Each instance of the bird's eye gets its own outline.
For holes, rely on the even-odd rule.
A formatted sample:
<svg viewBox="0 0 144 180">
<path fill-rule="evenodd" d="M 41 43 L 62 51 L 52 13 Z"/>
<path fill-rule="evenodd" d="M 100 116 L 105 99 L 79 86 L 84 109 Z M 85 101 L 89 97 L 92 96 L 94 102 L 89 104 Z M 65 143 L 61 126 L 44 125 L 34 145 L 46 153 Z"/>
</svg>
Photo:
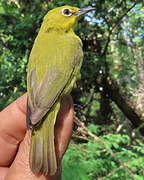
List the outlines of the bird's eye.
<svg viewBox="0 0 144 180">
<path fill-rule="evenodd" d="M 73 14 L 71 10 L 67 8 L 64 8 L 61 12 L 62 15 L 67 16 L 71 16 Z"/>
</svg>

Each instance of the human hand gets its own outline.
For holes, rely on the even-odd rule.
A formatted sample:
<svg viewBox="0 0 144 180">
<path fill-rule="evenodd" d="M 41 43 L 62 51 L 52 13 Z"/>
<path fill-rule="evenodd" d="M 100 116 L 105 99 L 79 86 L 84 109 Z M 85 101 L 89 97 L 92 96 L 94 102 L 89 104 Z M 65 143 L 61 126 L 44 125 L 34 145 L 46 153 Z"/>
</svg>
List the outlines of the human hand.
<svg viewBox="0 0 144 180">
<path fill-rule="evenodd" d="M 19 179 L 28 180 L 61 180 L 61 161 L 70 141 L 72 131 L 73 119 L 73 102 L 71 97 L 69 96 L 63 99 L 60 111 L 58 115 L 55 127 L 55 137 L 56 153 L 59 158 L 59 162 L 60 166 L 56 175 L 51 177 L 42 175 L 43 174 L 35 175 L 31 170 L 29 164 L 30 141 L 31 137 L 31 131 L 26 131 L 26 106 L 27 94 L 25 94 L 19 98 L 0 113 L 0 180 L 21 180 Z"/>
</svg>

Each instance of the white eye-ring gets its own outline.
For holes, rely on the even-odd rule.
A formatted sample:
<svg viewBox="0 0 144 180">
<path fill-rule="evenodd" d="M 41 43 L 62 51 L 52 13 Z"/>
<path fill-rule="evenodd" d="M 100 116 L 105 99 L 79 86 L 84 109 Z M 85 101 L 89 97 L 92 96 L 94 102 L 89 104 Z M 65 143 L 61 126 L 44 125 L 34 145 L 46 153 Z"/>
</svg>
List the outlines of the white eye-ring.
<svg viewBox="0 0 144 180">
<path fill-rule="evenodd" d="M 70 16 L 74 13 L 68 8 L 64 8 L 63 10 L 62 8 L 61 14 L 65 16 Z"/>
</svg>

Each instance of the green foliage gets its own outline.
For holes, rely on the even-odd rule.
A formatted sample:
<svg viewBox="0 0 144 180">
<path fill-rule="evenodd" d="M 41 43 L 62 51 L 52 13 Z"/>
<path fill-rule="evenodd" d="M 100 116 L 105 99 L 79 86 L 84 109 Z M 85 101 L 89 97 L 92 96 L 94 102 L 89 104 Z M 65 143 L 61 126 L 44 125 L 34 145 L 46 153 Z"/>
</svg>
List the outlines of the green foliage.
<svg viewBox="0 0 144 180">
<path fill-rule="evenodd" d="M 144 51 L 144 25 L 143 21 L 144 13 L 142 1 L 137 0 L 133 1 L 127 0 L 107 0 L 103 1 L 99 0 L 95 1 L 94 0 L 48 1 L 39 0 L 31 1 L 17 1 L 1 0 L 0 3 L 0 111 L 26 91 L 26 83 L 27 61 L 35 38 L 39 30 L 43 18 L 47 11 L 53 8 L 67 4 L 72 6 L 85 7 L 91 5 L 96 6 L 96 11 L 81 19 L 76 29 L 76 33 L 79 35 L 83 42 L 84 48 L 84 59 L 80 75 L 77 83 L 77 87 L 72 92 L 72 96 L 75 104 L 78 104 L 80 108 L 76 108 L 76 116 L 88 126 L 88 130 L 95 135 L 99 136 L 103 143 L 103 145 L 89 136 L 89 143 L 84 143 L 78 140 L 73 140 L 63 160 L 63 180 L 91 180 L 96 179 L 113 180 L 134 179 L 128 171 L 119 161 L 119 158 L 129 168 L 137 180 L 142 180 L 144 176 L 144 145 L 143 138 L 138 134 L 139 128 L 135 131 L 131 130 L 131 125 L 125 114 L 122 113 L 115 103 L 113 98 L 109 96 L 105 83 L 104 78 L 108 80 L 109 84 L 113 84 L 111 78 L 117 82 L 120 87 L 120 91 L 130 97 L 134 100 L 131 106 L 135 108 L 137 98 L 140 95 L 135 92 L 143 91 L 144 87 L 143 70 L 144 65 L 142 60 L 144 56 L 143 49 Z M 114 83 L 115 92 L 119 91 L 118 87 Z M 117 158 L 115 158 L 111 155 L 111 151 L 115 154 Z M 20 4 L 15 4 L 16 1 Z M 133 6 L 131 10 L 128 9 Z"/>
<path fill-rule="evenodd" d="M 0 111 L 9 104 L 26 91 L 26 71 L 28 58 L 34 39 L 36 36 L 40 26 L 43 17 L 46 12 L 45 8 L 39 14 L 39 10 L 42 10 L 42 8 L 38 1 L 29 10 L 31 11 L 22 12 L 27 9 L 29 5 L 23 4 L 23 8 L 18 8 L 13 2 L 5 1 L 1 1 L 0 4 L 0 38 L 0 78 L 1 76 L 0 83 L 0 99 L 1 97 L 0 106 Z"/>
<path fill-rule="evenodd" d="M 91 180 L 95 179 L 112 180 L 121 180 L 125 179 L 131 180 L 132 178 L 131 174 L 128 171 L 119 161 L 119 160 L 123 162 L 125 166 L 127 166 L 135 177 L 138 179 L 143 179 L 144 175 L 144 144 L 135 141 L 131 139 L 128 135 L 116 134 L 111 134 L 111 133 L 104 136 L 98 136 L 104 144 L 98 142 L 90 137 L 88 143 L 83 143 L 79 144 L 71 143 L 64 157 L 63 162 L 63 178 L 64 180 L 68 179 L 73 180 L 77 179 L 80 180 Z M 99 134 L 101 130 L 100 126 L 91 125 L 87 128 L 90 132 L 94 132 L 95 134 Z M 112 151 L 116 156 L 116 158 L 111 155 Z"/>
</svg>

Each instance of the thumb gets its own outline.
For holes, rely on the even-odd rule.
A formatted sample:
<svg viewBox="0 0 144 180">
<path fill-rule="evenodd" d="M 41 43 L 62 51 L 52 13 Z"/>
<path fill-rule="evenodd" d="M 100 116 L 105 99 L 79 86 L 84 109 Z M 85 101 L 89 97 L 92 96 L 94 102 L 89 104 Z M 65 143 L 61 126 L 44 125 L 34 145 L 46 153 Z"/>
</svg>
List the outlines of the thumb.
<svg viewBox="0 0 144 180">
<path fill-rule="evenodd" d="M 19 148 L 16 156 L 10 168 L 9 169 L 6 179 L 9 180 L 14 180 L 12 179 L 18 180 L 22 179 L 31 180 L 54 180 L 54 177 L 47 177 L 41 174 L 37 175 L 34 174 L 31 170 L 29 164 L 29 157 L 31 136 L 31 132 L 29 129 L 26 134 L 24 139 L 19 146 Z"/>
</svg>

